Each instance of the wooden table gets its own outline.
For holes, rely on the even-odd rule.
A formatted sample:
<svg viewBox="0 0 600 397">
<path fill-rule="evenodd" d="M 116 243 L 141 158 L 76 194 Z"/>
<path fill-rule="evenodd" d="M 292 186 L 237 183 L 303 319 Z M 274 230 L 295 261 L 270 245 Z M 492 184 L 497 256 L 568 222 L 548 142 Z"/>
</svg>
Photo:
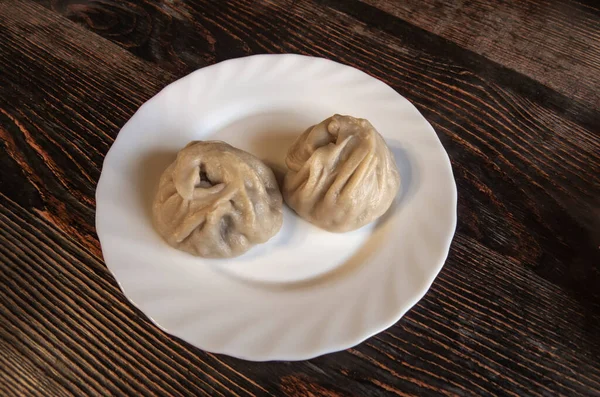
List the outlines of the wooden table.
<svg viewBox="0 0 600 397">
<path fill-rule="evenodd" d="M 382 395 L 600 395 L 600 5 L 592 1 L 513 0 L 501 1 L 378 0 L 228 1 L 182 0 L 111 1 L 67 0 L 1 0 L 0 7 L 0 395 L 262 395 L 359 396 Z M 160 331 L 127 301 L 104 264 L 94 226 L 94 196 L 103 158 L 120 129 L 140 105 L 166 85 L 191 71 L 223 60 L 252 54 L 289 52 L 324 57 L 354 66 L 385 82 L 414 103 L 435 128 L 451 158 L 459 193 L 458 228 L 446 265 L 426 296 L 395 326 L 352 349 L 304 362 L 254 363 L 204 352 Z"/>
</svg>

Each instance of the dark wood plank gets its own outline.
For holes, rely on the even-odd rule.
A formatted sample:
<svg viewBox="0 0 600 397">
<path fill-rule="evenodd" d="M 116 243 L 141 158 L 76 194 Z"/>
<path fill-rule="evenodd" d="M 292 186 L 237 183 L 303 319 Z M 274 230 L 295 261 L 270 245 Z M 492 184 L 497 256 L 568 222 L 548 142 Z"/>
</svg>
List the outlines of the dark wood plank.
<svg viewBox="0 0 600 397">
<path fill-rule="evenodd" d="M 1 339 L 0 394 L 42 390 L 49 394 L 332 395 L 486 395 L 592 395 L 600 393 L 599 253 L 597 199 L 600 193 L 600 138 L 592 127 L 599 116 L 592 111 L 568 112 L 496 81 L 493 75 L 482 75 L 480 67 L 458 62 L 452 54 L 434 53 L 356 20 L 346 13 L 308 3 L 201 2 L 171 3 L 95 2 L 82 6 L 81 13 L 106 26 L 114 41 L 149 63 L 29 1 L 0 2 L 0 97 L 3 177 L 0 181 L 0 286 L 6 293 L 0 295 Z M 251 363 L 202 352 L 157 330 L 136 310 L 128 304 L 102 262 L 93 227 L 93 194 L 103 157 L 119 128 L 140 104 L 177 76 L 214 61 L 254 53 L 288 51 L 324 56 L 357 66 L 381 79 L 412 100 L 432 122 L 452 158 L 459 190 L 459 226 L 448 262 L 426 297 L 395 326 L 354 349 L 299 363 Z"/>
<path fill-rule="evenodd" d="M 465 2 L 445 2 L 437 0 L 413 0 L 398 2 L 386 0 L 360 0 L 408 22 L 454 42 L 461 46 L 540 82 L 571 98 L 584 102 L 595 108 L 600 108 L 600 4 L 592 2 L 586 4 L 576 1 L 528 0 L 493 1 L 477 0 Z"/>
<path fill-rule="evenodd" d="M 254 16 L 261 22 L 265 17 L 268 24 L 246 25 L 246 33 L 250 40 L 242 40 L 243 34 L 224 35 L 212 28 L 213 24 L 220 27 L 220 21 L 213 20 L 211 12 L 221 15 L 231 6 L 236 12 L 238 4 L 215 4 L 198 1 L 193 2 L 157 3 L 152 0 L 139 2 L 35 0 L 40 3 L 79 23 L 137 55 L 179 75 L 186 74 L 198 68 L 227 58 L 262 52 L 302 52 L 310 55 L 323 53 L 320 42 L 317 48 L 306 49 L 293 43 L 290 35 L 302 38 L 304 26 L 291 32 L 285 21 L 287 17 L 295 15 L 298 9 L 313 9 L 316 20 L 329 8 L 328 14 L 335 20 L 337 16 L 332 10 L 339 11 L 351 17 L 345 19 L 344 34 L 350 36 L 369 36 L 379 31 L 394 37 L 400 47 L 391 46 L 391 56 L 397 48 L 409 47 L 419 52 L 431 53 L 451 64 L 471 71 L 546 107 L 550 107 L 564 116 L 595 129 L 600 122 L 597 110 L 600 104 L 593 100 L 579 102 L 545 85 L 529 74 L 519 74 L 502 62 L 497 63 L 448 39 L 436 35 L 366 3 L 359 0 L 315 0 L 301 3 L 293 1 L 282 2 L 262 1 L 252 3 Z M 599 74 L 591 68 L 588 75 L 583 75 L 580 79 L 592 81 L 591 85 L 585 86 L 584 91 L 590 89 L 593 95 L 597 90 L 591 88 L 598 84 Z M 263 38 L 272 41 L 271 48 L 265 48 Z M 258 34 L 256 41 L 253 36 L 255 29 Z M 312 19 L 304 22 L 312 24 Z M 552 70 L 560 66 L 556 63 Z"/>
</svg>

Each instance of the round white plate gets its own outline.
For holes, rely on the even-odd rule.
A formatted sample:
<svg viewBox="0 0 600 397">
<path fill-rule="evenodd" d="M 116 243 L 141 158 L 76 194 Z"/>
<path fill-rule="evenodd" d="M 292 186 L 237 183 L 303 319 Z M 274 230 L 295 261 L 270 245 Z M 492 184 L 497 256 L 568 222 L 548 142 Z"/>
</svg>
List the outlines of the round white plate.
<svg viewBox="0 0 600 397">
<path fill-rule="evenodd" d="M 385 84 L 356 69 L 323 59 L 294 55 L 261 55 L 227 61 L 197 71 L 171 84 L 142 106 L 123 128 L 106 156 L 96 194 L 97 203 L 96 226 L 106 264 L 115 276 L 126 296 L 160 328 L 204 350 L 252 360 L 300 360 L 351 347 L 392 325 L 424 295 L 444 263 L 456 225 L 457 194 L 449 159 L 432 127 L 412 104 Z M 288 147 L 301 132 L 337 112 L 370 120 L 394 153 L 401 175 L 401 190 L 389 211 L 379 221 L 351 233 L 335 234 L 316 228 L 285 208 L 283 228 L 274 238 L 235 259 L 211 260 L 194 257 L 168 246 L 153 229 L 151 222 L 151 204 L 160 174 L 175 157 L 176 152 L 192 140 L 223 140 L 264 160 L 280 175 L 285 171 L 284 158 Z"/>
</svg>

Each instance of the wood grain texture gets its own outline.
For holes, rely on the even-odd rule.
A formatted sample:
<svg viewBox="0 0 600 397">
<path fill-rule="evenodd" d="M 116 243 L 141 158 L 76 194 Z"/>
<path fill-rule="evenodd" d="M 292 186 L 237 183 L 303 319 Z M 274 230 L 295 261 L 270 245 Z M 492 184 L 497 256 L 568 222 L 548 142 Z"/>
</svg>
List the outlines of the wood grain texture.
<svg viewBox="0 0 600 397">
<path fill-rule="evenodd" d="M 200 67 L 233 57 L 254 53 L 277 52 L 303 49 L 288 39 L 291 34 L 302 41 L 306 25 L 290 33 L 290 28 L 285 23 L 286 19 L 296 14 L 297 8 L 312 10 L 317 21 L 327 24 L 329 19 L 318 17 L 322 13 L 329 15 L 334 22 L 341 13 L 351 17 L 342 20 L 350 24 L 342 26 L 346 37 L 352 39 L 363 26 L 362 36 L 376 31 L 383 32 L 401 42 L 400 47 L 392 47 L 390 55 L 395 56 L 394 51 L 408 46 L 444 59 L 449 58 L 454 65 L 466 68 L 526 96 L 530 99 L 562 112 L 564 117 L 570 117 L 595 129 L 599 123 L 598 103 L 578 102 L 527 76 L 461 47 L 454 42 L 433 34 L 359 0 L 316 0 L 312 3 L 292 1 L 281 2 L 263 1 L 250 3 L 251 13 L 259 22 L 242 26 L 253 40 L 243 40 L 244 35 L 234 34 L 223 34 L 212 26 L 220 27 L 220 22 L 211 14 L 218 9 L 221 16 L 230 9 L 236 14 L 242 4 L 234 3 L 194 2 L 163 2 L 145 1 L 139 2 L 40 0 L 36 1 L 63 15 L 127 49 L 136 55 L 180 75 L 186 74 Z M 323 54 L 322 43 L 318 43 L 317 47 L 309 49 L 308 54 Z M 337 37 L 329 43 L 328 51 L 335 50 Z M 585 78 L 597 81 L 592 69 Z M 261 30 L 260 36 L 252 37 L 254 31 L 249 28 Z M 272 44 L 266 48 L 263 38 L 269 38 Z M 313 19 L 306 19 L 304 23 L 312 24 Z M 304 13 L 305 17 L 312 18 L 310 14 Z M 262 25 L 263 18 L 268 24 Z"/>
<path fill-rule="evenodd" d="M 447 2 L 436 0 L 413 0 L 398 2 L 383 0 L 362 0 L 369 4 L 435 34 L 457 43 L 461 46 L 526 75 L 554 89 L 571 98 L 584 102 L 596 108 L 600 107 L 600 34 L 599 27 L 600 3 L 583 4 L 578 1 L 528 0 L 492 1 L 480 0 Z"/>
<path fill-rule="evenodd" d="M 542 80 L 509 73 L 495 63 L 389 18 L 357 15 L 356 3 L 187 1 L 156 2 L 110 1 L 45 3 L 43 7 L 26 0 L 0 2 L 0 165 L 3 171 L 0 183 L 0 386 L 1 395 L 353 395 L 600 395 L 600 386 L 600 135 L 597 110 L 540 84 Z M 203 352 L 161 332 L 127 302 L 103 263 L 94 228 L 94 191 L 103 158 L 117 132 L 138 106 L 176 78 L 196 68 L 233 57 L 266 52 L 292 52 L 322 56 L 355 66 L 386 82 L 415 103 L 433 125 L 451 157 L 459 191 L 459 226 L 447 263 L 425 298 L 391 329 L 352 349 L 300 363 L 251 363 Z M 422 38 L 422 42 L 406 40 L 404 34 Z"/>
</svg>

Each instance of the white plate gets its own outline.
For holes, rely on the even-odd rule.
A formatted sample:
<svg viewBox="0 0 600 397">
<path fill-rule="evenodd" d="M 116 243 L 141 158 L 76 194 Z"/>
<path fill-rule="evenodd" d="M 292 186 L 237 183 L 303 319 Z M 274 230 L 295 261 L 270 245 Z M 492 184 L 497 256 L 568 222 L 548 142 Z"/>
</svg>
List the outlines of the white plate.
<svg viewBox="0 0 600 397">
<path fill-rule="evenodd" d="M 413 106 L 390 87 L 360 71 L 328 60 L 294 55 L 262 55 L 226 61 L 194 72 L 170 85 L 141 107 L 121 131 L 106 157 L 96 194 L 97 203 L 96 226 L 106 263 L 128 298 L 162 329 L 202 349 L 251 360 L 300 360 L 351 347 L 392 325 L 424 295 L 444 263 L 455 228 L 457 194 L 449 159 L 432 127 Z M 255 154 L 281 174 L 287 149 L 297 135 L 336 112 L 368 119 L 386 140 L 396 158 L 401 174 L 401 191 L 391 209 L 376 223 L 347 234 L 334 234 L 316 228 L 285 208 L 283 229 L 266 244 L 252 248 L 246 255 L 230 260 L 206 260 L 170 248 L 151 227 L 150 206 L 160 174 L 175 157 L 176 152 L 191 140 L 219 139 Z"/>
</svg>

